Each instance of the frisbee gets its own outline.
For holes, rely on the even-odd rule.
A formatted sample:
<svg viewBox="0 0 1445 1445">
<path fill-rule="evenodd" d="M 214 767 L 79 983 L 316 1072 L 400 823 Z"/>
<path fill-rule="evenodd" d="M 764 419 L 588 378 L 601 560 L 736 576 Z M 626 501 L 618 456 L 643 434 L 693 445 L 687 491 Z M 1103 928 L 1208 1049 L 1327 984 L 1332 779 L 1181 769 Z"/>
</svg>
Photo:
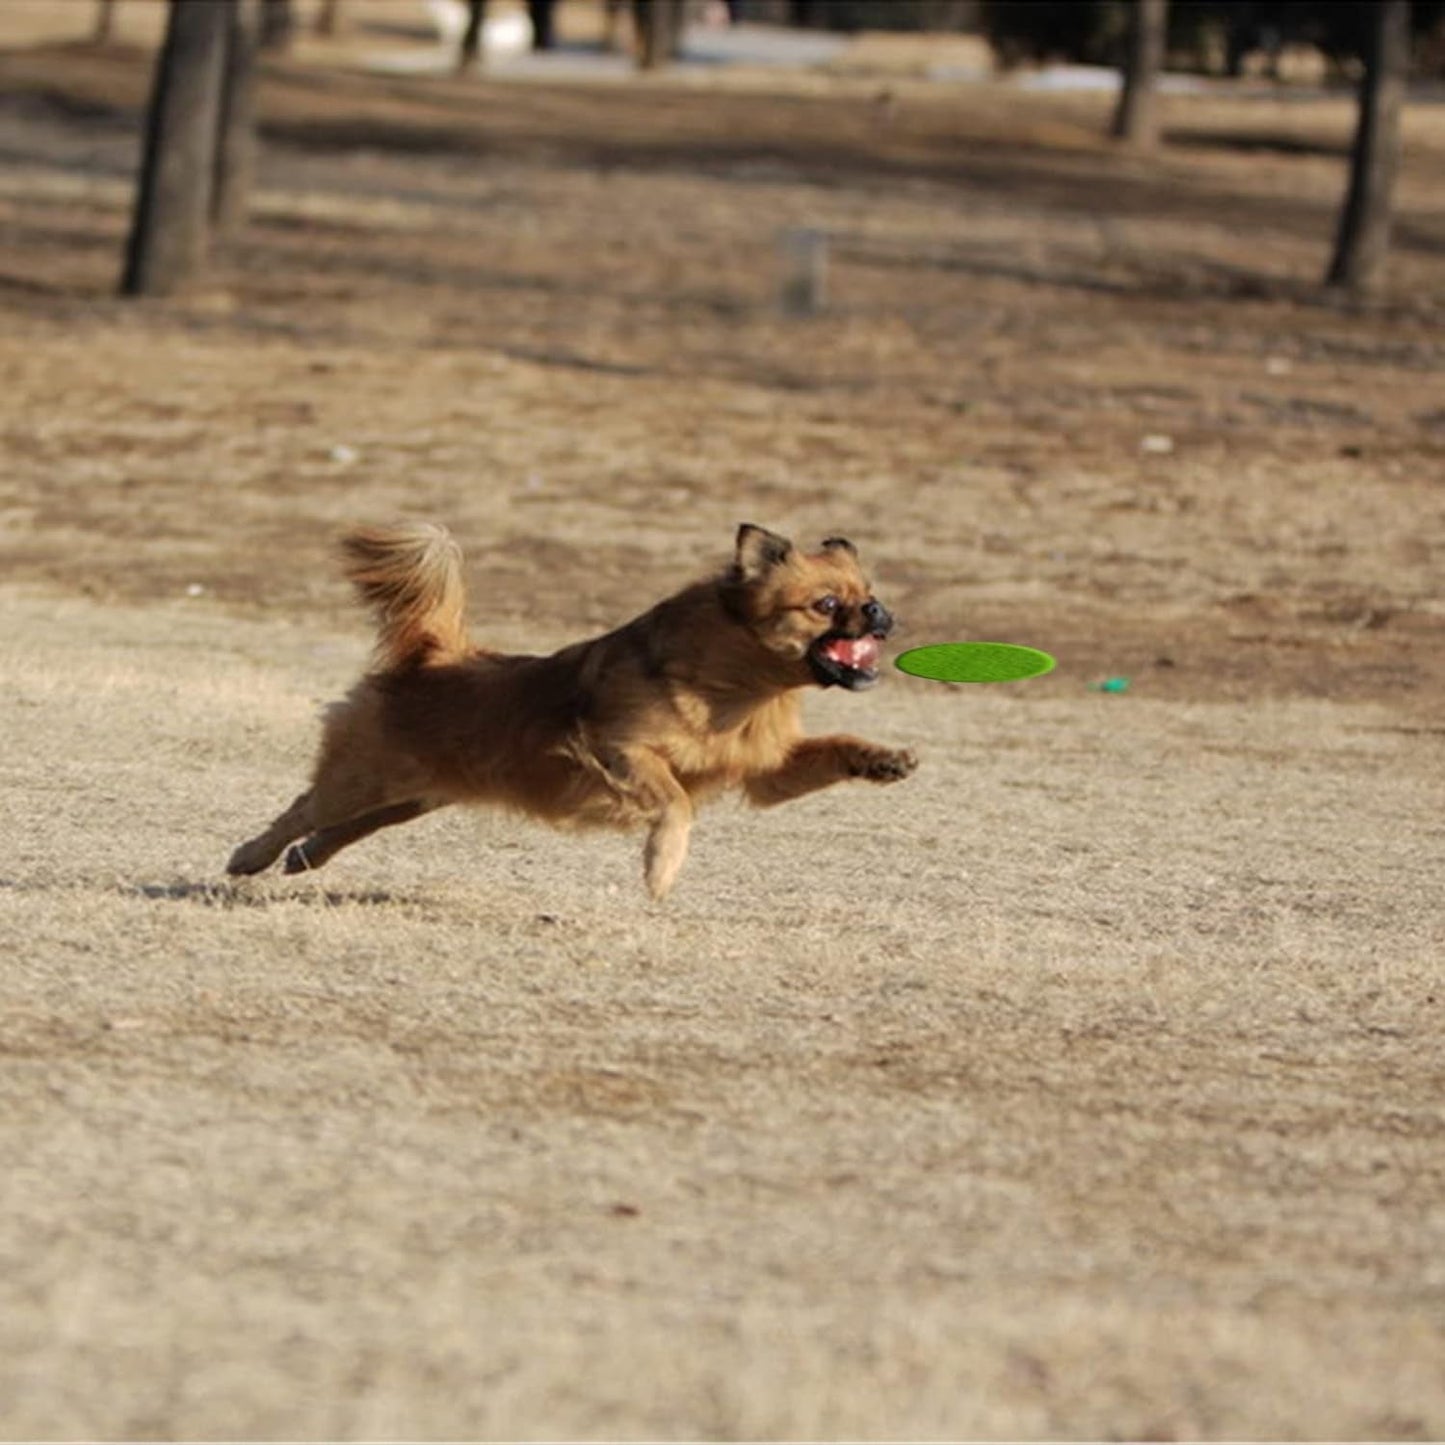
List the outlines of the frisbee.
<svg viewBox="0 0 1445 1445">
<path fill-rule="evenodd" d="M 1020 680 L 1046 674 L 1055 667 L 1055 659 L 1045 652 L 1022 645 L 993 642 L 939 643 L 912 649 L 896 658 L 895 666 L 906 674 L 939 681 L 958 683 L 990 683 Z"/>
</svg>

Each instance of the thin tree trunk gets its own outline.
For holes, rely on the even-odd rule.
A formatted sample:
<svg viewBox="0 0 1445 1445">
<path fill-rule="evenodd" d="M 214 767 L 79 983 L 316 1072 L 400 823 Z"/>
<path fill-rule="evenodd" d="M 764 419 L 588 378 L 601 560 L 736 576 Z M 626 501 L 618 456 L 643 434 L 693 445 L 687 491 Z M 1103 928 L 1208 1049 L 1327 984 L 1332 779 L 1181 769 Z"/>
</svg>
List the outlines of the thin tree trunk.
<svg viewBox="0 0 1445 1445">
<path fill-rule="evenodd" d="M 341 9 L 341 0 L 323 0 L 317 15 L 315 26 L 316 33 L 329 38 L 337 33 Z"/>
<path fill-rule="evenodd" d="M 231 0 L 231 16 L 219 114 L 211 213 L 212 224 L 218 238 L 225 239 L 233 235 L 245 219 L 254 172 L 256 55 L 258 46 L 258 0 Z"/>
<path fill-rule="evenodd" d="M 540 51 L 550 51 L 555 45 L 555 0 L 528 0 L 528 10 L 533 28 L 533 49 Z"/>
<path fill-rule="evenodd" d="M 92 38 L 94 43 L 101 46 L 108 45 L 113 38 L 117 0 L 98 0 L 95 25 Z"/>
<path fill-rule="evenodd" d="M 638 63 L 644 69 L 654 69 L 664 65 L 678 53 L 682 24 L 682 0 L 634 0 L 634 12 L 639 44 Z"/>
<path fill-rule="evenodd" d="M 296 16 L 292 0 L 261 0 L 259 48 L 268 53 L 283 53 L 289 49 L 296 31 Z"/>
<path fill-rule="evenodd" d="M 484 25 L 488 0 L 468 0 L 468 22 L 461 40 L 457 69 L 460 74 L 476 67 L 482 58 Z"/>
<path fill-rule="evenodd" d="M 1159 131 L 1156 81 L 1164 62 L 1167 31 L 1167 0 L 1133 0 L 1130 18 L 1129 50 L 1123 74 L 1120 94 L 1111 129 L 1113 136 L 1138 149 L 1147 150 L 1157 146 Z"/>
<path fill-rule="evenodd" d="M 625 0 L 604 0 L 603 49 L 609 53 L 621 51 L 623 47 L 619 36 Z"/>
<path fill-rule="evenodd" d="M 1400 117 L 1408 81 L 1410 58 L 1410 0 L 1374 0 L 1370 48 L 1360 90 L 1357 124 L 1353 143 L 1349 183 L 1325 284 L 1361 293 L 1379 285 L 1389 245 L 1393 194 L 1400 152 Z"/>
<path fill-rule="evenodd" d="M 662 0 L 634 0 L 633 10 L 637 49 L 637 63 L 643 69 L 651 70 L 658 67 L 665 56 L 665 47 L 661 39 L 661 32 L 664 22 L 659 13 Z"/>
<path fill-rule="evenodd" d="M 125 295 L 166 295 L 181 287 L 201 266 L 207 245 L 223 71 L 234 0 L 170 0 L 165 41 L 159 58 L 148 113 L 145 146 L 121 289 Z"/>
</svg>

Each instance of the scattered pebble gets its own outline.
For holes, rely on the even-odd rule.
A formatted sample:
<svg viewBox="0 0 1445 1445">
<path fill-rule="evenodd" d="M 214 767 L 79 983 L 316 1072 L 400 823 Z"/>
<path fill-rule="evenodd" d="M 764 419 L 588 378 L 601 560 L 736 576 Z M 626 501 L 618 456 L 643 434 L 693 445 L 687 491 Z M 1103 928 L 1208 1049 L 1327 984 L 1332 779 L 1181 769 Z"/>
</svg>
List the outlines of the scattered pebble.
<svg viewBox="0 0 1445 1445">
<path fill-rule="evenodd" d="M 188 597 L 199 597 L 205 594 L 206 589 L 203 584 L 197 583 L 192 583 L 186 587 L 185 592 Z"/>
<path fill-rule="evenodd" d="M 1167 455 L 1174 451 L 1175 444 L 1172 437 L 1161 434 L 1150 434 L 1142 438 L 1140 445 L 1141 451 L 1147 454 L 1160 455 Z"/>
<path fill-rule="evenodd" d="M 331 460 L 338 465 L 351 465 L 359 459 L 359 452 L 353 447 L 343 444 L 337 444 L 330 449 L 329 455 Z"/>
</svg>

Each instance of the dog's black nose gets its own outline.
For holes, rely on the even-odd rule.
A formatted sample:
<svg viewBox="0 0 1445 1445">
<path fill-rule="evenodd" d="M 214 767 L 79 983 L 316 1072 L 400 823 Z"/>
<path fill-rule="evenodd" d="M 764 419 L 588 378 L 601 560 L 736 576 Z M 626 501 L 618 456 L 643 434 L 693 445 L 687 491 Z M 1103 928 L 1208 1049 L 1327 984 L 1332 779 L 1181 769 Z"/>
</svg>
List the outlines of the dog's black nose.
<svg viewBox="0 0 1445 1445">
<path fill-rule="evenodd" d="M 874 633 L 885 636 L 893 627 L 893 618 L 883 606 L 874 599 L 869 599 L 861 609 L 865 626 Z"/>
</svg>

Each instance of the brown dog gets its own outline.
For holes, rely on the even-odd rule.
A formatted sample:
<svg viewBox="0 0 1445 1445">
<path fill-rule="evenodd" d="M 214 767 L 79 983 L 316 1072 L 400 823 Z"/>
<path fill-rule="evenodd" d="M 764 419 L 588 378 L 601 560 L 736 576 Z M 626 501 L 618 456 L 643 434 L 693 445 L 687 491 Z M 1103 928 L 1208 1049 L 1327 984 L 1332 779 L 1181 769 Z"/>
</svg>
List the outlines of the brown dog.
<svg viewBox="0 0 1445 1445">
<path fill-rule="evenodd" d="M 723 573 L 688 587 L 614 632 L 546 656 L 506 655 L 468 646 L 459 550 L 444 528 L 427 526 L 353 532 L 343 541 L 347 575 L 378 620 L 375 667 L 328 713 L 312 786 L 263 832 L 234 851 L 227 872 L 250 875 L 269 867 L 286 847 L 286 873 L 318 868 L 342 848 L 378 830 L 452 803 L 499 803 L 553 823 L 646 828 L 645 879 L 655 899 L 667 895 L 684 860 L 696 804 L 735 786 L 757 804 L 775 804 L 852 777 L 893 783 L 915 770 L 915 755 L 846 736 L 803 737 L 797 695 L 808 684 L 863 689 L 877 680 L 881 646 L 894 621 L 874 597 L 851 542 L 831 537 L 809 556 L 775 533 L 747 524 L 738 529 L 735 560 Z"/>
</svg>

